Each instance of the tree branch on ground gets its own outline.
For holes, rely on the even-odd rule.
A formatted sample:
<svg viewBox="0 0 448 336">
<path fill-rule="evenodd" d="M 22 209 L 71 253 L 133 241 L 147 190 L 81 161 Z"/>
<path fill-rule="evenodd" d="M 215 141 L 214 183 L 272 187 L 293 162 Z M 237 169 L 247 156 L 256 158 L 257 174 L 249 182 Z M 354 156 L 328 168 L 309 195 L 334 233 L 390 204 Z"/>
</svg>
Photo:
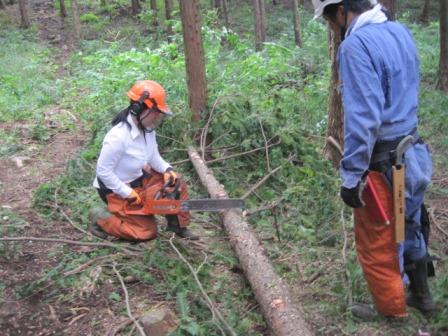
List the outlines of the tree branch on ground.
<svg viewBox="0 0 448 336">
<path fill-rule="evenodd" d="M 35 241 L 40 242 L 48 242 L 66 244 L 73 245 L 86 246 L 105 247 L 117 249 L 127 254 L 132 255 L 139 255 L 139 253 L 132 251 L 128 249 L 115 244 L 104 242 L 87 242 L 68 240 L 64 239 L 52 238 L 28 237 L 1 237 L 0 242 L 4 242 L 23 241 L 31 242 Z"/>
<path fill-rule="evenodd" d="M 141 326 L 132 314 L 129 301 L 129 297 L 127 289 L 125 285 L 122 277 L 116 268 L 116 264 L 117 263 L 113 262 L 112 267 L 114 271 L 120 282 L 122 288 L 125 295 L 125 301 L 127 312 L 128 315 L 130 319 L 134 324 L 139 332 L 141 336 L 146 336 L 146 334 Z"/>
<path fill-rule="evenodd" d="M 217 308 L 206 292 L 201 283 L 197 275 L 199 271 L 203 264 L 195 271 L 191 264 L 190 264 L 182 254 L 176 247 L 173 242 L 175 236 L 174 233 L 168 241 L 173 249 L 179 257 L 186 265 L 190 271 L 194 278 L 202 295 L 206 302 L 212 314 L 213 318 L 223 325 L 229 335 L 236 336 L 236 334 Z"/>
</svg>

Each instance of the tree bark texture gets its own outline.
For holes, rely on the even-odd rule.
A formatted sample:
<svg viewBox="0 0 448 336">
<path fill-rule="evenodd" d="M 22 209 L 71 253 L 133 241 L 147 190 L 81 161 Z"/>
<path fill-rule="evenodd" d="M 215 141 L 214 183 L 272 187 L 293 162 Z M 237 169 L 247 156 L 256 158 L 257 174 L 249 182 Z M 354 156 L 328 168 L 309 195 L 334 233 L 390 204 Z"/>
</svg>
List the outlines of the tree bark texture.
<svg viewBox="0 0 448 336">
<path fill-rule="evenodd" d="M 196 122 L 201 119 L 201 113 L 206 107 L 207 98 L 204 51 L 202 41 L 200 16 L 198 4 L 198 0 L 191 0 L 187 1 L 179 1 L 182 24 L 184 45 L 186 64 L 187 77 L 189 101 L 189 106 L 192 112 L 192 121 Z"/>
<path fill-rule="evenodd" d="M 264 0 L 253 0 L 254 8 L 255 33 L 255 49 L 258 51 L 262 50 L 263 44 L 266 40 L 266 24 L 265 5 Z"/>
<path fill-rule="evenodd" d="M 293 12 L 294 30 L 295 42 L 297 46 L 301 47 L 303 46 L 301 30 L 301 21 L 299 9 L 299 5 L 298 0 L 293 0 Z"/>
<path fill-rule="evenodd" d="M 425 0 L 421 14 L 419 18 L 419 20 L 420 22 L 425 24 L 428 23 L 429 10 L 430 8 L 431 0 Z"/>
<path fill-rule="evenodd" d="M 173 35 L 172 25 L 170 21 L 172 18 L 173 5 L 173 1 L 171 0 L 165 0 L 165 19 L 168 21 L 166 27 L 166 33 L 168 36 L 169 37 Z"/>
<path fill-rule="evenodd" d="M 439 4 L 440 6 L 439 10 L 440 16 L 440 51 L 439 70 L 438 83 L 437 88 L 448 94 L 448 30 L 448 0 L 439 0 Z"/>
<path fill-rule="evenodd" d="M 27 0 L 20 0 L 18 1 L 19 5 L 19 9 L 21 18 L 21 27 L 24 28 L 29 28 L 30 26 L 30 21 L 29 17 L 28 12 Z"/>
<path fill-rule="evenodd" d="M 140 11 L 141 7 L 139 1 L 140 0 L 131 0 L 131 12 L 133 16 L 137 15 Z"/>
<path fill-rule="evenodd" d="M 152 25 L 156 27 L 157 25 L 158 27 L 158 15 L 157 0 L 152 0 L 150 1 L 150 5 L 151 11 L 152 11 L 154 16 L 153 20 Z"/>
<path fill-rule="evenodd" d="M 329 50 L 331 62 L 331 77 L 329 90 L 328 115 L 328 119 L 326 135 L 327 140 L 323 150 L 325 158 L 331 161 L 334 167 L 338 167 L 341 156 L 338 149 L 330 142 L 328 142 L 329 137 L 331 137 L 343 148 L 344 141 L 343 132 L 343 120 L 344 116 L 341 96 L 340 87 L 340 82 L 338 72 L 338 67 L 336 58 L 338 49 L 341 42 L 341 37 L 339 32 L 335 34 L 329 27 Z"/>
<path fill-rule="evenodd" d="M 229 27 L 229 21 L 228 4 L 228 0 L 222 0 L 222 18 L 224 23 L 226 27 Z"/>
<path fill-rule="evenodd" d="M 230 242 L 238 258 L 257 300 L 270 327 L 276 336 L 305 336 L 312 335 L 302 316 L 300 308 L 295 306 L 291 297 L 289 289 L 282 279 L 276 274 L 269 260 L 266 256 L 263 248 L 248 223 L 244 221 L 240 210 L 228 210 L 220 213 L 225 228 L 229 236 Z M 202 183 L 206 188 L 212 198 L 229 198 L 222 185 L 217 181 L 200 156 L 194 149 L 190 148 L 188 152 L 191 161 L 199 176 Z"/>
<path fill-rule="evenodd" d="M 60 14 L 61 18 L 65 18 L 67 15 L 67 13 L 65 5 L 65 1 L 63 0 L 59 0 L 60 8 Z"/>
<path fill-rule="evenodd" d="M 389 12 L 391 17 L 391 20 L 395 21 L 396 15 L 396 0 L 380 0 L 380 3 L 384 5 Z"/>
<path fill-rule="evenodd" d="M 71 0 L 72 11 L 74 27 L 75 39 L 77 44 L 79 43 L 82 37 L 81 26 L 79 14 L 78 5 L 77 0 Z"/>
</svg>

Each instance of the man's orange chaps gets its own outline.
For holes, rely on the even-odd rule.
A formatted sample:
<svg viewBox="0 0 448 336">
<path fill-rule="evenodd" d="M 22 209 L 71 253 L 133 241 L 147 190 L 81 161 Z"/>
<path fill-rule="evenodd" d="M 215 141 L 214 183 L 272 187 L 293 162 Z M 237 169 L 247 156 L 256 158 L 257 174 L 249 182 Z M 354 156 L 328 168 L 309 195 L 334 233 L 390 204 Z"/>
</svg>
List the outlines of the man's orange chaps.
<svg viewBox="0 0 448 336">
<path fill-rule="evenodd" d="M 404 286 L 400 272 L 398 250 L 397 243 L 395 242 L 392 194 L 385 178 L 380 172 L 370 172 L 369 175 L 375 187 L 382 205 L 387 215 L 391 219 L 391 224 L 389 225 L 373 220 L 365 207 L 363 208 L 354 209 L 355 231 L 355 236 L 357 255 L 373 299 L 374 304 L 378 312 L 384 316 L 403 317 L 407 315 L 406 310 Z"/>
<path fill-rule="evenodd" d="M 116 237 L 128 240 L 137 241 L 143 241 L 152 239 L 157 236 L 157 223 L 154 215 L 141 216 L 137 215 L 129 215 L 125 214 L 124 209 L 127 204 L 127 200 L 114 193 L 111 193 L 106 196 L 108 204 L 108 210 L 113 216 L 99 219 L 97 223 L 105 232 Z M 155 195 L 164 185 L 163 175 L 154 172 L 147 178 L 143 179 L 143 188 L 134 188 L 143 198 L 143 191 L 146 190 L 145 196 Z M 190 222 L 189 213 L 184 212 L 177 215 L 180 227 L 184 227 L 188 226 Z M 181 182 L 179 190 L 181 200 L 188 200 L 188 188 L 185 182 Z"/>
</svg>

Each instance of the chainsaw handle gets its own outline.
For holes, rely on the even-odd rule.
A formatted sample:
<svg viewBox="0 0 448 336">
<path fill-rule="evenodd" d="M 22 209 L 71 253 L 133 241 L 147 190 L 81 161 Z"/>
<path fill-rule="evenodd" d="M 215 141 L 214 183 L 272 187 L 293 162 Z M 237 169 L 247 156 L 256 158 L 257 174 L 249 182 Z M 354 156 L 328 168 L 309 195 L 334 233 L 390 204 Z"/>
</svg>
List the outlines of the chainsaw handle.
<svg viewBox="0 0 448 336">
<path fill-rule="evenodd" d="M 154 199 L 154 200 L 158 200 L 162 198 L 175 199 L 175 196 L 178 192 L 180 188 L 181 180 L 182 179 L 178 178 L 175 185 L 174 184 L 174 189 L 170 192 L 168 194 L 167 189 L 170 187 L 172 187 L 169 181 L 166 182 L 159 191 L 155 194 Z"/>
</svg>

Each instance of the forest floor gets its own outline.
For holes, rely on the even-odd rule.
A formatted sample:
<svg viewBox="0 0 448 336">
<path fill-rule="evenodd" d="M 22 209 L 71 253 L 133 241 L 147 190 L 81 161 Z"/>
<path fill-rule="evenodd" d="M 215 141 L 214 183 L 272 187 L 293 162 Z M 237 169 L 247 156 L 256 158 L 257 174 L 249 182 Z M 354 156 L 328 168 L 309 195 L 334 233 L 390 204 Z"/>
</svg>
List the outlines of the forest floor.
<svg viewBox="0 0 448 336">
<path fill-rule="evenodd" d="M 128 320 L 117 315 L 117 309 L 111 309 L 108 298 L 112 290 L 112 284 L 105 283 L 91 295 L 80 296 L 75 299 L 68 292 L 62 293 L 45 286 L 17 300 L 15 289 L 45 275 L 46 270 L 57 267 L 60 262 L 61 247 L 49 242 L 27 242 L 13 247 L 7 252 L 11 259 L 0 259 L 0 277 L 4 282 L 3 298 L 0 304 L 0 326 L 2 335 L 103 335 Z M 16 215 L 24 220 L 20 230 L 20 236 L 43 238 L 49 237 L 74 240 L 81 239 L 84 235 L 68 221 L 54 222 L 40 216 L 32 205 L 33 191 L 41 184 L 50 182 L 65 171 L 67 163 L 83 146 L 90 136 L 82 130 L 81 122 L 76 129 L 60 131 L 53 117 L 60 113 L 68 113 L 57 106 L 53 106 L 45 112 L 51 137 L 45 145 L 33 139 L 29 125 L 22 123 L 0 123 L 0 132 L 20 134 L 20 145 L 27 150 L 18 157 L 0 158 L 0 203 L 3 219 Z M 59 76 L 64 76 L 64 65 L 74 46 L 70 32 L 66 29 L 52 3 L 45 0 L 31 2 L 33 16 L 32 21 L 37 23 L 39 39 L 56 47 L 59 52 L 52 56 L 60 66 Z M 433 235 L 435 242 L 440 248 L 437 252 L 442 255 L 447 255 L 448 248 L 448 198 L 438 197 L 429 200 L 434 221 Z M 147 299 L 164 304 L 164 299 L 151 294 L 143 284 L 135 284 L 133 288 L 136 293 L 140 292 Z M 448 188 L 448 180 L 442 172 L 436 171 L 433 183 L 437 186 Z M 73 253 L 88 254 L 96 248 L 71 246 Z M 56 211 L 64 212 L 70 219 L 70 209 L 59 209 L 55 193 L 53 205 Z M 357 334 L 366 336 L 378 334 L 375 330 L 367 327 L 364 332 Z M 13 6 L 8 6 L 8 11 L 13 15 L 19 11 Z M 134 294 L 133 306 L 137 308 L 139 295 Z M 293 290 L 300 295 L 308 295 L 301 290 Z M 89 291 L 87 281 L 85 290 L 76 289 L 85 293 Z M 258 335 L 268 335 L 267 330 L 262 330 Z M 326 324 L 325 319 L 313 323 Z M 64 294 L 72 299 L 64 300 Z M 46 302 L 53 297 L 50 304 Z"/>
</svg>

